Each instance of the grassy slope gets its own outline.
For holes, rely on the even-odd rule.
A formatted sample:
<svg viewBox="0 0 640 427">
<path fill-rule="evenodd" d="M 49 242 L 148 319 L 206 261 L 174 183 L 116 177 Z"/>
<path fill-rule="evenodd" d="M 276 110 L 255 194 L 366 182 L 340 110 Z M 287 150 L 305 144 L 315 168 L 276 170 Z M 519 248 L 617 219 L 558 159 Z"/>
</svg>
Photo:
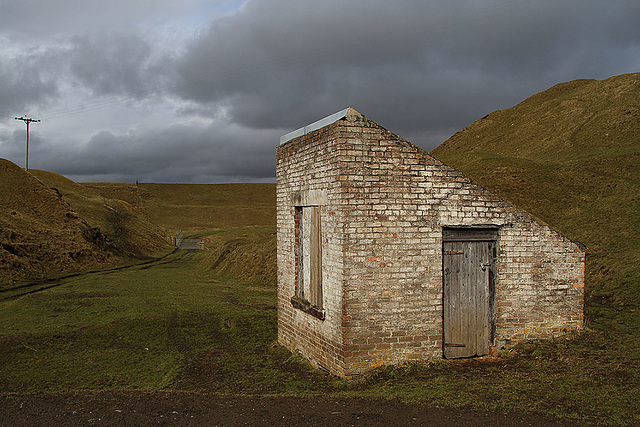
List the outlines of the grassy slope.
<svg viewBox="0 0 640 427">
<path fill-rule="evenodd" d="M 110 251 L 104 250 L 89 241 L 86 237 L 90 227 L 86 223 L 57 193 L 46 186 L 32 174 L 26 172 L 11 162 L 0 158 L 0 287 L 27 280 L 36 280 L 67 272 L 104 267 L 116 262 L 123 262 Z"/>
<path fill-rule="evenodd" d="M 123 184 L 96 183 L 84 185 L 104 196 L 133 202 L 137 199 L 145 212 L 155 223 L 166 228 L 179 229 L 193 233 L 214 229 L 239 227 L 251 225 L 258 226 L 275 227 L 275 184 L 269 184 L 139 184 L 139 196 L 131 191 L 131 185 Z"/>
<path fill-rule="evenodd" d="M 26 171 L 9 161 L 0 158 L 0 286 L 12 286 L 65 274 L 125 264 L 164 253 L 169 249 L 168 240 L 158 227 L 133 203 L 103 196 L 84 186 L 55 173 L 36 170 Z"/>
<path fill-rule="evenodd" d="M 132 184 L 93 183 L 84 185 L 104 196 L 136 204 L 158 225 L 174 232 L 181 229 L 187 236 L 202 238 L 207 248 L 199 262 L 199 268 L 216 271 L 234 277 L 268 282 L 274 284 L 276 275 L 275 204 L 275 184 L 140 184 L 136 190 Z"/>
<path fill-rule="evenodd" d="M 75 182 L 55 173 L 37 170 L 30 172 L 47 186 L 58 192 L 74 211 L 94 227 L 98 227 L 120 251 L 134 257 L 148 257 L 157 255 L 167 250 L 168 240 L 158 227 L 150 220 L 140 208 L 138 192 L 134 185 L 119 184 L 132 195 L 129 199 L 110 197 L 101 194 L 84 185 Z"/>
<path fill-rule="evenodd" d="M 610 301 L 617 305 L 639 306 L 640 300 L 640 241 L 637 237 L 640 223 L 640 74 L 628 74 L 601 81 L 580 80 L 558 85 L 546 91 L 533 96 L 511 109 L 494 112 L 457 133 L 431 153 L 436 157 L 461 170 L 479 183 L 527 210 L 570 237 L 588 245 L 587 272 L 587 312 L 592 319 L 603 303 Z"/>
</svg>

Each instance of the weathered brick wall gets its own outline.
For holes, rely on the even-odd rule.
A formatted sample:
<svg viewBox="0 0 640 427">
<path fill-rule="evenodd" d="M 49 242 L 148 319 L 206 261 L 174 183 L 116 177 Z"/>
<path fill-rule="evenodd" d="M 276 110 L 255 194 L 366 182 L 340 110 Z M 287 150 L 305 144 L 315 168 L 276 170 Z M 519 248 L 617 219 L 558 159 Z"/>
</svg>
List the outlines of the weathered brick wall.
<svg viewBox="0 0 640 427">
<path fill-rule="evenodd" d="M 510 226 L 502 229 L 499 238 L 498 274 L 495 300 L 497 305 L 496 320 L 497 327 L 496 346 L 500 348 L 513 344 L 523 339 L 548 338 L 561 333 L 581 328 L 583 324 L 584 290 L 584 270 L 585 254 L 582 248 L 546 226 L 532 220 L 525 215 L 521 217 Z"/>
<path fill-rule="evenodd" d="M 345 263 L 344 326 L 345 362 L 353 374 L 380 364 L 442 356 L 442 287 L 440 277 L 440 253 L 441 229 L 427 209 L 426 189 L 416 179 L 425 168 L 420 164 L 428 159 L 424 152 L 420 152 L 369 121 L 360 119 L 344 123 L 341 133 L 345 155 L 340 175 L 344 190 L 345 218 Z"/>
<path fill-rule="evenodd" d="M 278 237 L 280 340 L 336 373 L 349 376 L 381 364 L 443 357 L 442 229 L 446 226 L 499 226 L 495 299 L 496 347 L 512 344 L 523 338 L 543 337 L 582 326 L 584 254 L 579 246 L 473 183 L 459 172 L 434 159 L 425 152 L 358 114 L 351 114 L 347 119 L 287 143 L 278 150 Z M 323 268 L 329 279 L 324 282 L 328 300 L 326 325 L 290 308 L 295 271 L 292 252 L 293 215 L 285 200 L 290 192 L 318 186 L 327 190 L 330 202 L 323 212 Z M 330 348 L 329 355 L 324 353 L 324 347 Z"/>
<path fill-rule="evenodd" d="M 476 185 L 457 171 L 432 158 L 425 152 L 365 119 L 345 123 L 341 130 L 346 155 L 341 172 L 347 208 L 345 212 L 345 323 L 349 329 L 345 336 L 345 362 L 355 373 L 383 363 L 442 356 L 442 227 L 499 225 L 496 291 L 496 345 L 512 344 L 523 338 L 545 337 L 564 330 L 579 328 L 582 324 L 584 269 L 584 253 L 577 245 Z"/>
<path fill-rule="evenodd" d="M 340 375 L 343 370 L 341 317 L 342 309 L 342 252 L 343 240 L 340 210 L 340 184 L 338 180 L 338 158 L 337 141 L 332 136 L 333 125 L 312 134 L 306 135 L 277 148 L 277 211 L 278 313 L 278 339 L 280 343 L 295 351 L 299 352 L 312 361 Z M 296 278 L 295 229 L 295 204 L 321 204 L 323 300 L 326 316 L 323 321 L 292 306 L 291 297 L 295 295 Z M 300 199 L 293 201 L 292 196 Z"/>
</svg>

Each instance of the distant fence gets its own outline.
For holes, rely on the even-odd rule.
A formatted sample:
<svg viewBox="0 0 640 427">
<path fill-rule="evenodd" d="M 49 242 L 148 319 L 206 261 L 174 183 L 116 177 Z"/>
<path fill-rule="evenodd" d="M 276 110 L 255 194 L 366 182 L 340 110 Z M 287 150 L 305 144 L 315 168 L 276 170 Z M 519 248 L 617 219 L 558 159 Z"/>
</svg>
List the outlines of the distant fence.
<svg viewBox="0 0 640 427">
<path fill-rule="evenodd" d="M 204 249 L 204 241 L 200 239 L 187 239 L 183 238 L 184 234 L 181 230 L 177 236 L 177 237 L 170 236 L 171 241 L 170 244 L 174 245 L 180 249 L 193 250 L 200 250 Z"/>
<path fill-rule="evenodd" d="M 179 243 L 177 245 L 179 249 L 195 250 L 199 250 L 204 249 L 204 241 L 199 239 L 181 239 Z"/>
</svg>

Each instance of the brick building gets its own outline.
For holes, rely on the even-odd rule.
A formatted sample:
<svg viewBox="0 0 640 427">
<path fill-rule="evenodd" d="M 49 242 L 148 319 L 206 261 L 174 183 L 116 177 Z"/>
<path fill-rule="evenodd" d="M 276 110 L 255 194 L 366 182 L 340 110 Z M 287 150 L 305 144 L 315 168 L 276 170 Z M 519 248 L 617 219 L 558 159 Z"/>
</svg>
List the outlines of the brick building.
<svg viewBox="0 0 640 427">
<path fill-rule="evenodd" d="M 333 374 L 349 377 L 378 365 L 431 358 L 451 358 L 483 355 L 525 339 L 542 338 L 583 327 L 584 248 L 466 178 L 463 174 L 349 108 L 282 137 L 277 153 L 277 183 L 278 341 Z"/>
</svg>

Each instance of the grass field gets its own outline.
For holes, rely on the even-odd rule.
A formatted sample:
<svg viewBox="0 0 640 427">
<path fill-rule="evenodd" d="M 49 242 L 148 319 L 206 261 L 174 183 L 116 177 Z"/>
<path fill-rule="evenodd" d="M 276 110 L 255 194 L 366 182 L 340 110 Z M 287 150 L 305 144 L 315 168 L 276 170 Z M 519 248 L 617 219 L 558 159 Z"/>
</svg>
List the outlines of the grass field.
<svg viewBox="0 0 640 427">
<path fill-rule="evenodd" d="M 297 395 L 330 394 L 346 396 L 394 398 L 445 407 L 460 407 L 540 413 L 583 422 L 638 423 L 640 410 L 636 397 L 640 391 L 640 375 L 637 368 L 637 316 L 618 314 L 617 319 L 624 324 L 608 331 L 603 328 L 575 336 L 525 345 L 496 359 L 419 363 L 375 370 L 354 382 L 343 382 L 314 369 L 299 357 L 276 345 L 275 287 L 272 280 L 246 280 L 209 267 L 207 252 L 178 251 L 152 264 L 90 274 L 65 280 L 56 288 L 0 303 L 0 393 L 76 392 L 102 390 L 171 390 L 233 394 L 278 394 Z M 217 237 L 231 240 L 244 239 L 247 246 L 264 244 L 263 233 L 254 233 L 253 228 L 237 228 L 235 233 Z"/>
<path fill-rule="evenodd" d="M 300 374 L 308 375 L 298 361 L 292 361 L 288 352 L 272 345 L 275 338 L 275 295 L 272 283 L 242 281 L 198 266 L 205 254 L 179 251 L 155 263 L 108 272 L 95 273 L 63 281 L 57 288 L 2 303 L 0 322 L 1 337 L 0 386 L 3 392 L 59 392 L 73 390 L 128 389 L 154 390 L 163 389 L 200 390 L 229 393 L 236 392 L 248 393 L 283 392 L 289 389 L 300 391 Z M 204 372 L 200 380 L 200 371 L 203 367 L 212 372 Z"/>
<path fill-rule="evenodd" d="M 201 224 L 187 229 L 188 233 L 201 236 L 207 243 L 207 250 L 190 253 L 181 250 L 150 263 L 108 271 L 96 272 L 62 280 L 52 289 L 0 302 L 0 393 L 60 393 L 117 390 L 208 392 L 227 394 L 322 395 L 395 398 L 440 407 L 457 407 L 544 414 L 585 423 L 634 424 L 640 422 L 640 407 L 635 396 L 640 393 L 640 376 L 638 368 L 638 317 L 635 312 L 618 310 L 598 316 L 600 323 L 581 335 L 523 345 L 499 358 L 456 361 L 437 361 L 377 369 L 354 381 L 346 382 L 329 376 L 307 364 L 303 359 L 276 345 L 275 232 L 274 223 L 251 224 L 251 218 L 269 218 L 272 184 L 259 190 L 235 188 L 247 196 L 227 199 L 227 217 L 201 217 L 201 209 L 183 211 L 184 220 Z M 232 215 L 236 199 L 242 213 L 247 205 L 258 205 L 247 194 L 265 198 L 263 212 L 256 210 L 255 215 Z M 176 192 L 176 186 L 148 192 L 149 201 L 162 192 Z M 193 188 L 192 192 L 217 191 L 217 186 Z M 168 205 L 179 205 L 177 198 Z"/>
<path fill-rule="evenodd" d="M 137 186 L 130 184 L 93 183 L 86 186 L 104 197 L 120 199 L 139 206 L 144 213 L 154 222 L 170 229 L 181 229 L 191 233 L 204 232 L 211 229 L 248 226 L 275 226 L 275 186 L 271 184 L 219 184 L 212 187 L 205 184 L 141 184 Z"/>
</svg>

